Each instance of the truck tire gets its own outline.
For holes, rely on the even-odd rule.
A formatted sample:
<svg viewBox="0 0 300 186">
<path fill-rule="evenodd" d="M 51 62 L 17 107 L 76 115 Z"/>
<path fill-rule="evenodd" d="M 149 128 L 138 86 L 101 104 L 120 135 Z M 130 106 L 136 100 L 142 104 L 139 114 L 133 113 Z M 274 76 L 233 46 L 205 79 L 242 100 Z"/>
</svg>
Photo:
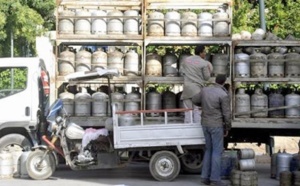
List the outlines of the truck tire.
<svg viewBox="0 0 300 186">
<path fill-rule="evenodd" d="M 188 153 L 181 157 L 181 164 L 182 170 L 184 173 L 195 174 L 201 174 L 202 167 L 203 153 L 202 151 L 196 150 L 198 151 L 194 150 L 196 151 L 189 151 Z"/>
<path fill-rule="evenodd" d="M 11 152 L 14 151 L 29 150 L 32 146 L 32 145 L 28 139 L 24 136 L 20 134 L 9 134 L 0 138 L 0 150 L 5 149 L 6 149 Z"/>
<path fill-rule="evenodd" d="M 149 165 L 150 172 L 153 177 L 154 178 L 159 181 L 171 181 L 175 179 L 178 175 L 180 171 L 180 162 L 178 158 L 173 152 L 167 151 L 158 151 L 151 157 Z"/>
</svg>

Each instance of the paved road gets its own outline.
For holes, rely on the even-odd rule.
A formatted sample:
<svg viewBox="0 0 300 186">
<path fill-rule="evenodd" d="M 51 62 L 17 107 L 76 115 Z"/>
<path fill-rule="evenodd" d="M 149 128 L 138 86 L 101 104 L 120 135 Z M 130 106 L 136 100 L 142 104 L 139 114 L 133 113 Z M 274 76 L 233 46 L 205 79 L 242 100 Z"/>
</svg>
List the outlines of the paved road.
<svg viewBox="0 0 300 186">
<path fill-rule="evenodd" d="M 60 166 L 51 178 L 47 180 L 36 180 L 16 178 L 8 179 L 4 179 L 0 180 L 0 186 L 197 186 L 201 185 L 200 182 L 200 175 L 196 175 L 180 174 L 179 177 L 172 182 L 159 182 L 154 180 L 151 175 L 146 164 L 134 164 L 125 168 L 106 170 L 97 170 L 77 171 L 73 171 L 68 168 L 64 166 Z M 275 186 L 279 185 L 279 180 L 274 180 L 269 178 L 270 164 L 258 164 L 256 168 L 259 174 L 259 186 Z M 225 182 L 230 183 L 226 179 Z"/>
</svg>

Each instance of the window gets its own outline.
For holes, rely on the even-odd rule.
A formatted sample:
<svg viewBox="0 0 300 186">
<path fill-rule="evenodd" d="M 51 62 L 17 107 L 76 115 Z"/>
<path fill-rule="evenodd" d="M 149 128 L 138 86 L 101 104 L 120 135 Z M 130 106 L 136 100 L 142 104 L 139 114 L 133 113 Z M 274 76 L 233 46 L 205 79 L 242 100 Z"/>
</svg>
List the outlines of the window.
<svg viewBox="0 0 300 186">
<path fill-rule="evenodd" d="M 27 77 L 28 69 L 24 67 L 7 67 L 3 68 L 0 68 L 0 99 L 4 98 L 22 91 L 27 88 L 26 87 L 27 81 Z"/>
</svg>

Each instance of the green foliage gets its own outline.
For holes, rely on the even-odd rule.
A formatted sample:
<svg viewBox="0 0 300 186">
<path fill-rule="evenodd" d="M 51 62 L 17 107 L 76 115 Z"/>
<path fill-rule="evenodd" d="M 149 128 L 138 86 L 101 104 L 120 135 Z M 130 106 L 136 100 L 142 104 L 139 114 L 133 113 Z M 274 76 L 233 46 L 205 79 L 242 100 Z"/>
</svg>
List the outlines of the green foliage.
<svg viewBox="0 0 300 186">
<path fill-rule="evenodd" d="M 48 30 L 53 30 L 55 21 L 53 13 L 55 6 L 55 1 L 51 0 L 0 0 L 0 57 L 9 57 L 11 53 L 10 49 L 11 43 L 11 35 L 13 35 L 14 43 L 14 56 L 19 57 L 30 56 L 35 55 L 35 38 L 43 33 Z"/>
<path fill-rule="evenodd" d="M 24 89 L 26 86 L 26 81 L 27 71 L 24 69 L 14 69 L 13 72 L 13 79 L 11 79 L 11 74 L 12 76 L 11 69 L 6 69 L 1 71 L 0 72 L 0 80 L 1 78 L 0 85 L 0 90 L 3 89 L 11 89 L 12 87 L 11 88 L 12 80 L 14 85 L 13 89 Z"/>
</svg>

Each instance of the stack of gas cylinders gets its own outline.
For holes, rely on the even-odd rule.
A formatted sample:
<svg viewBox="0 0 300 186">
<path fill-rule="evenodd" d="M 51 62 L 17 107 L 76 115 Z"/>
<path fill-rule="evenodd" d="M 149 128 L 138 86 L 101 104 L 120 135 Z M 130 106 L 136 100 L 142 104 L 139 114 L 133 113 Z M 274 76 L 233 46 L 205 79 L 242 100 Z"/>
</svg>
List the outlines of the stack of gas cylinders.
<svg viewBox="0 0 300 186">
<path fill-rule="evenodd" d="M 98 91 L 94 92 L 86 88 L 80 87 L 80 91 L 67 89 L 58 96 L 63 100 L 65 110 L 69 115 L 74 116 L 106 116 L 110 115 L 110 107 L 108 106 L 109 100 L 108 93 L 105 89 L 100 87 Z M 180 100 L 180 96 L 182 92 L 176 94 L 167 88 L 166 90 L 161 93 L 158 92 L 155 87 L 150 87 L 146 95 L 146 109 L 149 110 L 172 109 L 177 108 L 184 108 Z M 115 103 L 117 111 L 133 111 L 141 109 L 141 94 L 138 87 L 132 87 L 132 91 L 130 93 L 126 93 L 122 87 L 115 87 L 115 90 L 111 93 L 112 103 Z M 150 116 L 160 116 L 160 113 L 151 113 Z M 179 113 L 169 113 L 169 116 L 177 116 Z M 182 115 L 182 113 L 179 114 Z"/>
<path fill-rule="evenodd" d="M 297 88 L 293 87 L 288 88 L 266 89 L 261 88 L 257 87 L 255 88 L 248 87 L 246 88 L 240 88 L 236 91 L 235 98 L 235 109 L 236 113 L 246 113 L 241 115 L 237 115 L 236 117 L 249 118 L 249 117 L 256 118 L 299 118 L 300 116 L 300 108 L 296 106 L 300 104 L 300 96 Z M 274 109 L 278 107 L 283 107 L 288 105 L 288 109 Z M 271 109 L 273 108 L 274 110 L 267 111 L 267 109 Z M 257 110 L 259 112 L 251 112 Z"/>
<path fill-rule="evenodd" d="M 63 76 L 71 73 L 83 71 L 90 71 L 94 70 L 98 68 L 105 69 L 117 69 L 121 75 L 126 76 L 141 76 L 141 70 L 140 58 L 135 48 L 130 48 L 127 52 L 123 53 L 123 52 L 117 49 L 106 52 L 101 47 L 94 51 L 88 50 L 87 48 L 83 48 L 77 52 L 68 48 L 64 51 L 59 54 L 58 65 L 58 71 L 59 75 Z"/>
</svg>

